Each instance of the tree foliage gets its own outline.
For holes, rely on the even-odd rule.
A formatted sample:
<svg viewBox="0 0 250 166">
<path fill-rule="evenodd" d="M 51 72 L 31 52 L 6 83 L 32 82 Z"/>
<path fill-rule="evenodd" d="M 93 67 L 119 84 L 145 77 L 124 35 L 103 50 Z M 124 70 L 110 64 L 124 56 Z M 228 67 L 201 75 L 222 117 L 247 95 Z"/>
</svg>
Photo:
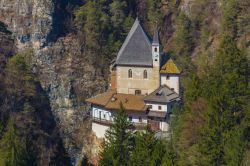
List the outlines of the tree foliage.
<svg viewBox="0 0 250 166">
<path fill-rule="evenodd" d="M 228 164 L 239 165 L 242 160 L 242 156 L 243 146 L 246 142 L 246 140 L 242 139 L 242 134 L 244 130 L 242 123 L 246 117 L 249 94 L 248 79 L 248 73 L 249 69 L 247 60 L 245 54 L 237 48 L 235 41 L 231 37 L 225 36 L 222 40 L 220 48 L 214 64 L 213 70 L 211 71 L 209 91 L 207 94 L 210 106 L 207 115 L 207 122 L 203 129 L 200 144 L 200 150 L 202 155 L 203 163 L 213 163 L 216 165 Z M 235 147 L 228 148 L 231 142 L 234 142 Z M 236 155 L 233 160 L 229 159 L 232 154 Z M 236 154 L 241 154 L 240 156 Z"/>
<path fill-rule="evenodd" d="M 0 141 L 0 165 L 7 166 L 26 166 L 27 164 L 27 154 L 25 149 L 25 145 L 24 143 L 17 134 L 15 129 L 14 126 L 14 122 L 12 118 L 10 118 L 7 126 L 7 130 Z"/>
<path fill-rule="evenodd" d="M 127 129 L 132 126 L 131 125 L 125 112 L 125 108 L 121 105 L 121 107 L 117 114 L 114 118 L 114 123 L 106 133 L 104 142 L 103 146 L 103 150 L 100 154 L 101 159 L 100 160 L 100 165 L 107 166 L 115 166 L 119 165 L 124 166 L 128 165 L 129 154 L 130 150 L 131 142 L 131 131 Z"/>
</svg>

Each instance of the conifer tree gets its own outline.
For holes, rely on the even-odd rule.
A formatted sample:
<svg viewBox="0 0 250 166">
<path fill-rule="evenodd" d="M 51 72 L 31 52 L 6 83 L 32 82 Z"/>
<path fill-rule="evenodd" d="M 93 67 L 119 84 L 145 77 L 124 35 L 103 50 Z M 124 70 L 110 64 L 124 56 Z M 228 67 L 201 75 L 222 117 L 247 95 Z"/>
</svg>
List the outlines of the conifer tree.
<svg viewBox="0 0 250 166">
<path fill-rule="evenodd" d="M 154 33 L 153 31 L 154 31 L 159 27 L 161 23 L 163 18 L 163 14 L 161 10 L 162 4 L 161 0 L 147 0 L 147 21 L 151 32 Z"/>
<path fill-rule="evenodd" d="M 154 150 L 155 144 L 157 143 L 157 139 L 155 137 L 155 133 L 149 130 L 148 129 L 145 133 L 143 132 L 139 132 L 135 137 L 135 146 L 132 152 L 129 163 L 130 166 L 139 166 L 150 165 L 151 161 L 152 154 Z"/>
<path fill-rule="evenodd" d="M 102 166 L 124 166 L 128 165 L 129 156 L 130 152 L 131 144 L 131 131 L 127 129 L 132 126 L 131 125 L 125 112 L 125 108 L 124 108 L 121 103 L 121 107 L 120 109 L 114 117 L 114 123 L 106 133 L 103 145 L 103 149 L 100 154 L 100 163 L 98 163 Z"/>
<path fill-rule="evenodd" d="M 239 133 L 235 135 L 235 130 L 238 125 L 242 126 L 241 125 L 242 120 L 245 119 L 249 94 L 248 88 L 248 73 L 249 69 L 247 60 L 245 54 L 237 48 L 235 41 L 231 37 L 225 36 L 223 39 L 214 64 L 213 70 L 211 71 L 210 84 L 207 88 L 210 92 L 207 97 L 208 98 L 210 107 L 207 116 L 207 122 L 203 129 L 200 143 L 199 144 L 199 149 L 202 155 L 201 162 L 204 165 L 225 165 L 229 164 L 230 160 L 227 160 L 227 155 L 234 154 L 242 154 L 242 146 L 232 147 L 230 151 L 226 146 L 230 142 L 235 142 L 234 138 L 239 140 L 237 141 L 243 141 L 242 136 L 238 135 Z M 233 164 L 240 165 L 239 160 Z"/>
<path fill-rule="evenodd" d="M 16 131 L 14 127 L 14 122 L 12 118 L 10 118 L 8 122 L 7 129 L 7 130 L 0 141 L 0 165 L 11 166 L 26 166 L 27 164 L 27 158 L 24 144 L 16 133 Z"/>
<path fill-rule="evenodd" d="M 129 163 L 130 166 L 146 166 L 144 165 L 151 166 L 172 165 L 174 164 L 175 156 L 175 155 L 172 148 L 171 149 L 170 143 L 168 147 L 167 145 L 167 141 L 157 138 L 156 139 L 155 133 L 149 129 L 148 129 L 144 132 L 140 132 L 135 135 L 135 142 L 133 150 L 132 150 L 130 158 Z"/>
<path fill-rule="evenodd" d="M 26 63 L 25 55 L 21 54 L 18 54 L 9 59 L 5 71 L 6 76 L 4 80 L 5 89 L 7 93 L 7 95 L 11 98 L 10 105 L 12 105 L 13 112 L 14 111 L 19 111 L 23 110 L 23 105 L 25 101 L 29 101 L 30 99 L 35 97 L 36 93 L 36 80 L 30 66 Z"/>
<path fill-rule="evenodd" d="M 190 63 L 192 50 L 194 46 L 194 42 L 192 37 L 193 35 L 193 28 L 192 23 L 188 16 L 184 15 L 186 14 L 182 12 L 180 12 L 176 19 L 175 32 L 173 36 L 173 47 L 172 47 L 175 57 L 176 61 L 180 66 L 183 70 L 187 69 Z"/>
</svg>

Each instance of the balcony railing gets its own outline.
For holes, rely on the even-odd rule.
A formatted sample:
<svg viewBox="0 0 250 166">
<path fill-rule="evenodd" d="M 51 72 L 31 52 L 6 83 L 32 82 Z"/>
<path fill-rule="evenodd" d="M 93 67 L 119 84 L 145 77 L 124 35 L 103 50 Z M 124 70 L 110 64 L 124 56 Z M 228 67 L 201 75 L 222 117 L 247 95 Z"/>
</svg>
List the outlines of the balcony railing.
<svg viewBox="0 0 250 166">
<path fill-rule="evenodd" d="M 92 121 L 98 123 L 98 124 L 109 125 L 109 126 L 113 124 L 114 122 L 112 120 L 108 120 L 94 117 L 92 117 Z M 132 122 L 132 124 L 131 128 L 136 129 L 144 129 L 146 128 L 148 124 L 143 122 Z"/>
<path fill-rule="evenodd" d="M 109 125 L 113 124 L 113 121 L 112 120 L 108 120 L 94 117 L 92 117 L 92 121 L 100 124 Z"/>
</svg>

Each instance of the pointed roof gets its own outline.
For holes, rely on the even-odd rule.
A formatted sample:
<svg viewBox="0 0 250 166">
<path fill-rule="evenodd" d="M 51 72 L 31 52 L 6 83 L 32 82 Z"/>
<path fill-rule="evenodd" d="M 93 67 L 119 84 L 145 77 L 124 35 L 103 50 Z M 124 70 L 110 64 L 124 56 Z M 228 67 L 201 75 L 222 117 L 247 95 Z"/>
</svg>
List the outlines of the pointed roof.
<svg viewBox="0 0 250 166">
<path fill-rule="evenodd" d="M 170 58 L 161 68 L 160 73 L 163 74 L 180 74 L 180 71 L 172 59 Z"/>
<path fill-rule="evenodd" d="M 152 61 L 151 44 L 138 19 L 139 18 L 137 18 L 134 23 L 121 48 L 118 54 L 116 61 L 116 65 L 127 65 L 146 66 L 152 66 Z"/>
<path fill-rule="evenodd" d="M 153 38 L 152 46 L 153 45 L 159 45 L 159 31 L 157 30 L 154 35 Z"/>
<path fill-rule="evenodd" d="M 144 98 L 144 101 L 149 101 L 153 102 L 166 103 L 173 101 L 178 101 L 180 100 L 179 95 L 172 90 L 167 86 L 165 85 L 163 85 L 161 86 L 153 92 Z"/>
</svg>

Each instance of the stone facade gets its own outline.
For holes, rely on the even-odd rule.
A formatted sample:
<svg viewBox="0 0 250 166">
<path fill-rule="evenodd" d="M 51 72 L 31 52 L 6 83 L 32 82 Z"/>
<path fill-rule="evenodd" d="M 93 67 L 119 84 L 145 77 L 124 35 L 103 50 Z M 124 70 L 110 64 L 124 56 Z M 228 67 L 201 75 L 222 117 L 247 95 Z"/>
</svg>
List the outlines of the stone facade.
<svg viewBox="0 0 250 166">
<path fill-rule="evenodd" d="M 159 87 L 160 81 L 159 71 L 159 67 L 149 68 L 149 67 L 123 66 L 117 66 L 117 91 L 118 93 L 131 94 L 135 94 L 136 89 L 137 90 L 140 90 L 142 95 L 148 94 L 152 92 L 157 88 Z M 132 78 L 129 78 L 128 76 L 128 72 L 131 68 L 132 72 Z M 147 78 L 144 78 L 144 71 L 147 71 Z"/>
</svg>

